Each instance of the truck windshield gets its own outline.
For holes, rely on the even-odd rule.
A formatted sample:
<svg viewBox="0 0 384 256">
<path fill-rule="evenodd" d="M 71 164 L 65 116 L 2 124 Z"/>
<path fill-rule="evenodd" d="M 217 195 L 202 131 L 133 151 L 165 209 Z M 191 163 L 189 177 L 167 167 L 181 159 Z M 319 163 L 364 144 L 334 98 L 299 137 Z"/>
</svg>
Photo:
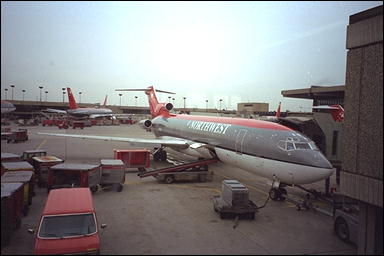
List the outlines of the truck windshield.
<svg viewBox="0 0 384 256">
<path fill-rule="evenodd" d="M 58 238 L 89 235 L 96 233 L 96 223 L 94 214 L 90 213 L 89 214 L 67 215 L 47 216 L 43 217 L 41 225 L 39 231 L 39 237 L 44 238 Z"/>
</svg>

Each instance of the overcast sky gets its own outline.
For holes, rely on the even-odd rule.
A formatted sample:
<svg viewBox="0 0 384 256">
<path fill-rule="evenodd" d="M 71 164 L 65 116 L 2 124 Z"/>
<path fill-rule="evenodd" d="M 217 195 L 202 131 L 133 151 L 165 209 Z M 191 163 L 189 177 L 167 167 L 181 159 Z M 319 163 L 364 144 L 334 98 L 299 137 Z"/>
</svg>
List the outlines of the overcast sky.
<svg viewBox="0 0 384 256">
<path fill-rule="evenodd" d="M 62 102 L 62 87 L 70 86 L 78 101 L 81 90 L 81 102 L 101 103 L 108 94 L 108 104 L 119 105 L 118 88 L 143 88 L 152 85 L 159 89 L 175 92 L 175 105 L 182 108 L 184 96 L 188 107 L 206 108 L 206 98 L 209 108 L 219 107 L 219 99 L 223 99 L 222 108 L 235 109 L 238 102 L 269 102 L 270 111 L 274 111 L 281 100 L 283 110 L 296 111 L 300 110 L 309 111 L 313 100 L 282 98 L 281 90 L 306 88 L 312 85 L 345 85 L 346 55 L 346 29 L 350 15 L 381 5 L 383 1 L 323 2 L 205 2 L 31 2 L 15 2 L 1 1 L 1 98 L 5 99 L 5 88 L 9 88 L 6 97 L 11 100 L 11 84 L 15 85 L 14 100 L 22 100 L 22 89 L 26 90 L 24 100 L 39 100 L 40 90 L 37 86 L 43 86 L 43 100 Z M 134 105 L 138 95 L 138 106 L 148 106 L 147 100 L 143 92 L 123 92 L 122 105 Z M 160 99 L 167 101 L 169 95 L 162 94 Z"/>
</svg>

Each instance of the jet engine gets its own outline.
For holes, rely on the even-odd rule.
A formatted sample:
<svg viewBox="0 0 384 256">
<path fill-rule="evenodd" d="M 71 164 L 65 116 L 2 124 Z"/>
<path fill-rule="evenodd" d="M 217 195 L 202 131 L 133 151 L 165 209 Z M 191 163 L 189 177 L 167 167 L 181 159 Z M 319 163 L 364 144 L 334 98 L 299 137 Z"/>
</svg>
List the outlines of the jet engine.
<svg viewBox="0 0 384 256">
<path fill-rule="evenodd" d="M 146 130 L 150 130 L 152 125 L 152 124 L 151 120 L 142 120 L 139 122 L 139 126 L 144 129 Z"/>
<path fill-rule="evenodd" d="M 169 103 L 168 102 L 165 106 L 165 108 L 169 111 L 173 109 L 173 104 Z"/>
</svg>

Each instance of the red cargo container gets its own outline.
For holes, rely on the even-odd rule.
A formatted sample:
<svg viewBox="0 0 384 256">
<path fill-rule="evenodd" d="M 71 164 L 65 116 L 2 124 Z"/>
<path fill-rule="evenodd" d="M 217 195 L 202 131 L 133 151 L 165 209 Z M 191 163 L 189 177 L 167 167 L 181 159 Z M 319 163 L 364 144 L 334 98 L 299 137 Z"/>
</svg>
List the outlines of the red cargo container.
<svg viewBox="0 0 384 256">
<path fill-rule="evenodd" d="M 121 159 L 124 163 L 127 168 L 142 168 L 142 167 L 146 168 L 150 167 L 150 151 L 147 149 L 140 149 L 120 150 L 114 149 L 114 159 Z"/>
<path fill-rule="evenodd" d="M 21 216 L 23 205 L 23 183 L 1 183 L 1 245 L 4 246 L 8 245 L 10 241 L 12 230 L 20 228 L 21 224 Z"/>
</svg>

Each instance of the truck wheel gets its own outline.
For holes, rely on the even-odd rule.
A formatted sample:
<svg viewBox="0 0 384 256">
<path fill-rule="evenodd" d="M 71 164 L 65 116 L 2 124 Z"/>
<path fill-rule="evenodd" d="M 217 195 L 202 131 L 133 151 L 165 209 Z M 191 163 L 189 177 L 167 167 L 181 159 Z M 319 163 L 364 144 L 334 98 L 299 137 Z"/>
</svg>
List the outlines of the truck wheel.
<svg viewBox="0 0 384 256">
<path fill-rule="evenodd" d="M 94 186 L 90 187 L 91 192 L 93 193 L 97 192 L 98 188 L 97 184 L 96 186 Z"/>
<path fill-rule="evenodd" d="M 167 175 L 165 178 L 165 182 L 168 184 L 170 184 L 174 182 L 174 176 L 172 175 Z"/>
<path fill-rule="evenodd" d="M 335 231 L 338 237 L 345 242 L 349 242 L 349 230 L 348 226 L 346 222 L 343 218 L 337 218 L 335 224 Z"/>
<path fill-rule="evenodd" d="M 117 190 L 115 191 L 120 192 L 123 190 L 123 185 L 122 184 L 118 184 L 117 189 Z"/>
</svg>

